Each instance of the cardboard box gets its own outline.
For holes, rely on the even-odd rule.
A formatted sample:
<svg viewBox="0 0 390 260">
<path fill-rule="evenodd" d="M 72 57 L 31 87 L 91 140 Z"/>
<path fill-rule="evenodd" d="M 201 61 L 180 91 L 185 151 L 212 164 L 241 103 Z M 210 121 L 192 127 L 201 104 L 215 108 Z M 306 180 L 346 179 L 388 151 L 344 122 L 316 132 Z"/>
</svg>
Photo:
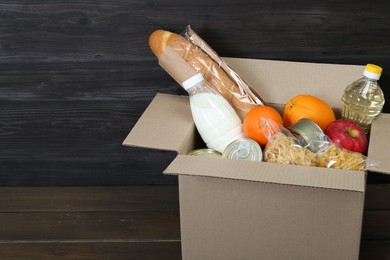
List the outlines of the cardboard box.
<svg viewBox="0 0 390 260">
<path fill-rule="evenodd" d="M 364 203 L 366 173 L 362 171 L 353 171 L 246 161 L 187 156 L 187 152 L 200 147 L 199 137 L 193 122 L 187 97 L 158 94 L 129 134 L 123 144 L 127 146 L 134 146 L 173 151 L 177 151 L 178 155 L 163 173 L 178 175 L 179 187 L 182 251 L 183 259 L 325 259 L 358 259 Z M 342 92 L 347 84 L 361 77 L 364 66 L 322 64 L 230 58 L 224 59 L 232 67 L 256 89 L 266 101 L 282 105 L 296 95 L 306 93 L 320 97 L 336 109 L 340 109 Z M 373 171 L 390 173 L 390 156 L 385 152 L 390 142 L 386 129 L 390 122 L 390 114 L 382 114 L 375 119 L 372 127 L 368 157 L 381 161 L 380 166 L 372 169 Z"/>
</svg>

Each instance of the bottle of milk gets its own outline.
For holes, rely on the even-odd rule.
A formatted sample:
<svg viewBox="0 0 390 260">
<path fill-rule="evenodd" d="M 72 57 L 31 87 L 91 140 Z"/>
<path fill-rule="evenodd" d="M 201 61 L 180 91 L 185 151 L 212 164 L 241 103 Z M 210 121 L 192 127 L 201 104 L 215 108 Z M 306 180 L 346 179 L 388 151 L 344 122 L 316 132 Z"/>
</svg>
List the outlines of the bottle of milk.
<svg viewBox="0 0 390 260">
<path fill-rule="evenodd" d="M 183 87 L 189 94 L 191 110 L 194 122 L 201 137 L 208 147 L 216 150 L 222 153 L 226 147 L 228 145 L 235 140 L 244 137 L 243 133 L 241 120 L 226 99 L 210 87 L 208 85 L 201 74 L 197 74 L 183 82 Z"/>
</svg>

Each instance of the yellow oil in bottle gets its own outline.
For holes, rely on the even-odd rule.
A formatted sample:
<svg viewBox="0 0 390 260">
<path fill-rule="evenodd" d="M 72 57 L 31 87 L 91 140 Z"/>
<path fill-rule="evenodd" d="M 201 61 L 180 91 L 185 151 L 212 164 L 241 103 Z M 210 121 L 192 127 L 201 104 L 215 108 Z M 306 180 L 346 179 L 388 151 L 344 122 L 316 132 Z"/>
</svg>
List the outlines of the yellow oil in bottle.
<svg viewBox="0 0 390 260">
<path fill-rule="evenodd" d="M 371 64 L 367 64 L 366 68 L 363 74 L 364 77 L 352 83 L 346 87 L 342 99 L 343 103 L 342 118 L 352 120 L 360 126 L 366 134 L 369 132 L 371 124 L 374 118 L 381 112 L 385 102 L 384 95 L 380 87 L 377 82 L 380 76 L 382 69 L 378 66 Z"/>
</svg>

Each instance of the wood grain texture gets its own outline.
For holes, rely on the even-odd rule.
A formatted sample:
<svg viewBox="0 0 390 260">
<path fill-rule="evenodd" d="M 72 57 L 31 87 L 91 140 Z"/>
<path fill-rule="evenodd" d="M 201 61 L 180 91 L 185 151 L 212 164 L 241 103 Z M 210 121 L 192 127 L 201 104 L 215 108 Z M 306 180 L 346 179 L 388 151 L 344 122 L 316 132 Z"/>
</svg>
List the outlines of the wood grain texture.
<svg viewBox="0 0 390 260">
<path fill-rule="evenodd" d="M 174 184 L 176 179 L 159 174 L 172 158 L 170 154 L 119 147 L 122 141 L 157 92 L 180 94 L 184 93 L 160 67 L 148 46 L 147 40 L 151 32 L 159 28 L 180 32 L 188 23 L 222 56 L 317 62 L 327 62 L 353 64 L 377 63 L 385 67 L 381 81 L 388 99 L 389 95 L 390 48 L 389 21 L 390 6 L 387 1 L 377 1 L 373 4 L 363 1 L 343 1 L 309 2 L 302 0 L 292 2 L 284 0 L 270 1 L 181 1 L 171 0 L 162 2 L 153 0 L 141 1 L 108 0 L 103 2 L 84 0 L 70 2 L 61 0 L 15 1 L 6 0 L 1 2 L 0 55 L 0 147 L 5 148 L 0 151 L 0 186 L 96 185 L 123 185 Z M 377 177 L 371 181 L 378 183 L 390 183 L 389 178 Z M 385 111 L 390 111 L 386 103 Z"/>
<path fill-rule="evenodd" d="M 155 260 L 167 259 L 172 260 L 181 260 L 181 252 L 180 241 L 146 242 L 138 242 L 138 243 L 122 241 L 123 242 L 110 242 L 85 242 L 81 243 L 71 242 L 64 243 L 58 242 L 47 243 L 43 242 L 4 244 L 0 244 L 0 258 L 6 260 L 50 260 L 54 259 L 59 260 L 68 259 L 68 260 L 91 259 L 122 260 L 138 260 L 142 259 Z"/>
<path fill-rule="evenodd" d="M 130 260 L 148 259 L 153 260 L 159 260 L 164 259 L 177 260 L 181 260 L 181 251 L 180 242 L 156 242 L 152 243 L 142 242 L 138 243 L 124 242 L 109 242 L 61 243 L 56 242 L 50 243 L 37 242 L 37 243 L 0 244 L 0 258 L 7 260 L 22 260 L 27 259 L 36 260 L 67 259 L 71 260 L 88 259 L 96 259 L 119 260 L 123 259 Z M 359 260 L 389 260 L 388 248 L 390 247 L 390 242 L 386 241 L 362 241 Z"/>
<path fill-rule="evenodd" d="M 158 212 L 179 211 L 179 205 L 178 186 L 173 186 L 102 186 L 98 187 L 0 187 L 0 213 L 20 213 L 27 212 L 31 213 L 46 212 L 99 212 L 103 211 L 118 212 L 148 212 L 153 211 Z"/>
<path fill-rule="evenodd" d="M 366 187 L 365 208 L 365 210 L 390 210 L 390 200 L 389 202 L 390 194 L 390 185 L 386 184 L 368 184 Z"/>
<path fill-rule="evenodd" d="M 179 218 L 178 207 L 178 191 L 177 186 L 122 186 L 120 187 L 4 187 L 0 188 L 0 239 L 0 259 L 181 259 Z"/>
<path fill-rule="evenodd" d="M 359 259 L 362 260 L 373 260 L 371 259 L 389 260 L 390 258 L 389 247 L 390 249 L 390 242 L 388 241 L 363 241 L 361 244 Z"/>
<path fill-rule="evenodd" d="M 0 242 L 13 242 L 30 240 L 57 241 L 98 241 L 113 240 L 142 241 L 179 240 L 180 236 L 179 219 L 179 212 L 113 212 L 105 211 L 103 212 L 58 212 L 50 213 L 46 212 L 20 213 L 0 213 L 0 221 L 2 224 L 0 228 Z"/>
<path fill-rule="evenodd" d="M 179 211 L 179 200 L 178 187 L 173 185 L 171 186 L 121 186 L 79 187 L 0 187 L 0 213 L 45 212 L 59 212 L 63 211 L 70 212 L 109 211 Z M 390 203 L 389 199 L 390 191 L 390 185 L 384 184 L 368 184 L 366 189 L 365 208 L 366 211 L 390 211 Z"/>
<path fill-rule="evenodd" d="M 364 211 L 363 221 L 362 236 L 362 240 L 374 240 L 376 241 L 383 240 L 387 241 L 390 240 L 390 211 L 375 210 L 375 211 Z M 390 252 L 389 255 L 390 257 Z"/>
<path fill-rule="evenodd" d="M 163 259 L 180 259 L 180 232 L 178 206 L 178 191 L 176 186 L 125 186 L 120 187 L 6 187 L 0 188 L 0 242 L 0 259 L 142 259 L 161 259 L 157 256 L 168 257 Z M 366 210 L 364 215 L 363 232 L 360 254 L 360 259 L 388 259 L 390 255 L 388 241 L 390 236 L 389 211 L 385 204 L 383 209 L 378 203 L 371 205 L 372 200 L 376 201 L 375 192 L 384 189 L 386 185 L 368 185 L 367 203 L 372 210 Z"/>
<path fill-rule="evenodd" d="M 222 56 L 346 64 L 376 63 L 385 68 L 380 83 L 385 93 L 386 99 L 390 100 L 390 2 L 383 0 L 374 1 L 316 1 L 300 0 L 252 1 L 194 1 L 118 0 L 95 1 L 87 0 L 70 1 L 56 0 L 3 0 L 0 4 L 0 150 L 0 188 L 0 236 L 0 259 L 131 259 L 129 255 L 137 259 L 180 259 L 177 187 L 136 187 L 129 189 L 125 185 L 162 185 L 178 184 L 175 176 L 165 176 L 161 173 L 174 157 L 174 153 L 122 147 L 121 143 L 157 92 L 176 94 L 185 94 L 169 76 L 160 68 L 147 43 L 150 32 L 161 28 L 180 33 L 188 23 Z M 390 176 L 369 173 L 363 228 L 361 259 L 390 259 L 389 241 L 389 192 Z M 9 186 L 76 186 L 122 186 L 117 189 L 113 187 L 14 188 Z M 386 102 L 384 112 L 390 112 L 390 103 Z"/>
<path fill-rule="evenodd" d="M 15 240 L 57 240 L 62 241 L 75 240 L 108 239 L 141 240 L 166 239 L 165 234 L 171 239 L 179 239 L 178 191 L 177 186 L 130 186 L 128 187 L 32 187 L 20 188 L 8 187 L 0 188 L 0 223 L 5 224 L 0 226 L 0 241 Z M 380 198 L 376 197 L 389 192 L 389 185 L 368 185 L 362 235 L 362 240 L 390 240 L 390 213 L 388 202 L 378 203 L 378 201 L 387 200 L 388 197 Z M 147 230 L 152 232 L 144 237 Z"/>
</svg>

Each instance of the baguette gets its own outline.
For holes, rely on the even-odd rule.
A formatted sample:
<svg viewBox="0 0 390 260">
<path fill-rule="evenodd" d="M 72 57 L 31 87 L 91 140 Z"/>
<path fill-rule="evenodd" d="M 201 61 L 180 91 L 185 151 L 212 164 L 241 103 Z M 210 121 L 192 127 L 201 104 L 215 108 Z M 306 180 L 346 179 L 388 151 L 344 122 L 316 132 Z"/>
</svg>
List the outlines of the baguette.
<svg viewBox="0 0 390 260">
<path fill-rule="evenodd" d="M 156 30 L 150 35 L 149 42 L 150 48 L 157 57 L 161 56 L 167 46 L 169 46 L 194 69 L 199 73 L 201 73 L 210 86 L 220 93 L 232 106 L 242 121 L 247 113 L 248 112 L 257 105 L 248 100 L 242 93 L 241 89 L 237 85 L 214 60 L 199 48 L 183 37 L 175 33 L 163 30 Z"/>
</svg>

